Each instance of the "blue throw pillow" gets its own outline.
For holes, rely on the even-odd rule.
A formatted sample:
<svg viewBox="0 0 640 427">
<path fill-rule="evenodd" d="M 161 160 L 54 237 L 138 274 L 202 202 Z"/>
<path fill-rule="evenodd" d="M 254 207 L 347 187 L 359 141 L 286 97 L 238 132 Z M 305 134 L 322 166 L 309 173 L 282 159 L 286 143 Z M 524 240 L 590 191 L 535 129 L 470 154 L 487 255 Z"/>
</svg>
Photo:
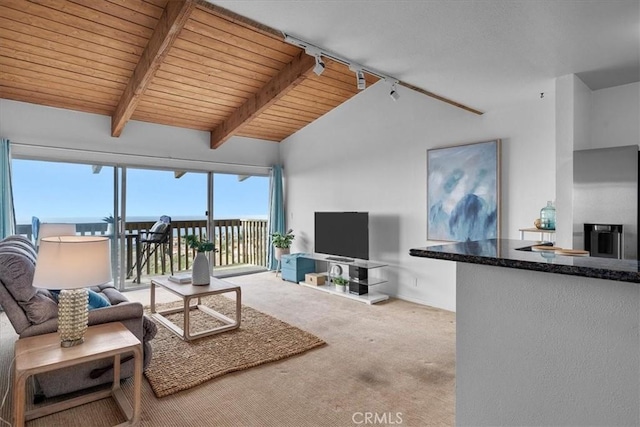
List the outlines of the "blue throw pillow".
<svg viewBox="0 0 640 427">
<path fill-rule="evenodd" d="M 105 307 L 111 306 L 110 302 L 105 297 L 98 293 L 88 288 L 88 296 L 89 294 L 88 302 L 89 310 Z"/>
<path fill-rule="evenodd" d="M 111 306 L 111 304 L 107 298 L 100 294 L 90 289 L 87 289 L 88 293 L 88 309 L 91 310 L 99 308 Z M 58 298 L 59 290 L 50 290 L 51 293 L 56 301 L 58 303 Z"/>
</svg>

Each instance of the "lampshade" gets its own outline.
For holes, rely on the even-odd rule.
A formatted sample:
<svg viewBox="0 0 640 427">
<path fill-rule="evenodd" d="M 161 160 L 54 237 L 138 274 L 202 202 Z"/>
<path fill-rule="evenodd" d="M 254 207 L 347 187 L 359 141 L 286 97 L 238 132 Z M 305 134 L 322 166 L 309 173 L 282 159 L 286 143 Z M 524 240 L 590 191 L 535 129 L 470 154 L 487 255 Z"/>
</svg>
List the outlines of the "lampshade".
<svg viewBox="0 0 640 427">
<path fill-rule="evenodd" d="M 32 286 L 50 289 L 73 289 L 99 285 L 109 282 L 111 278 L 110 245 L 109 238 L 97 236 L 60 236 L 54 237 L 45 237 L 41 239 Z"/>
<path fill-rule="evenodd" d="M 47 237 L 58 236 L 71 236 L 76 234 L 76 225 L 67 223 L 41 223 L 39 228 L 38 235 L 38 240 L 37 245 L 39 246 L 42 239 Z"/>
</svg>

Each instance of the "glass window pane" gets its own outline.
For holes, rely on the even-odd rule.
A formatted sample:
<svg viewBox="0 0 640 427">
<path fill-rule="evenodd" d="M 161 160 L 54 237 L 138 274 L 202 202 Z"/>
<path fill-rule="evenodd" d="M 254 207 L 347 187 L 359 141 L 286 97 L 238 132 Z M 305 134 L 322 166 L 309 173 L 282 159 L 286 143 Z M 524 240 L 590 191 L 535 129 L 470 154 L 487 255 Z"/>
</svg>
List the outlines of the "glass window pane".
<svg viewBox="0 0 640 427">
<path fill-rule="evenodd" d="M 266 228 L 268 213 L 269 178 L 261 176 L 243 176 L 227 174 L 214 174 L 214 230 L 216 242 L 216 246 L 219 250 L 215 255 L 215 265 L 220 267 L 244 265 L 266 267 Z"/>
<path fill-rule="evenodd" d="M 242 176 L 226 174 L 214 174 L 214 215 L 215 219 L 231 219 L 235 218 L 250 219 L 267 219 L 268 213 L 268 204 L 269 178 L 261 176 Z"/>
<path fill-rule="evenodd" d="M 207 173 L 186 173 L 178 179 L 173 171 L 150 170 L 144 169 L 135 169 L 129 168 L 127 172 L 126 210 L 128 221 L 143 220 L 156 220 L 163 215 L 169 215 L 173 220 L 188 219 L 206 219 L 207 191 Z"/>
<path fill-rule="evenodd" d="M 113 214 L 113 167 L 103 166 L 99 173 L 93 173 L 92 165 L 29 160 L 13 159 L 12 164 L 14 200 L 17 224 L 31 224 L 32 215 L 44 222 L 103 223 L 102 218 Z"/>
</svg>

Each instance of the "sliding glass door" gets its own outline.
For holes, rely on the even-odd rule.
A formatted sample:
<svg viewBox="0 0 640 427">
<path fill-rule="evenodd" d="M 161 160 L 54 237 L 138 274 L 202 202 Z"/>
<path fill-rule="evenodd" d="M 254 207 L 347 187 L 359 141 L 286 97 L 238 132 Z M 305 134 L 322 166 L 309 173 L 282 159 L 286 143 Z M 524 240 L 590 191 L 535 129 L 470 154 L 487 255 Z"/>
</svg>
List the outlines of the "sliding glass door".
<svg viewBox="0 0 640 427">
<path fill-rule="evenodd" d="M 255 267 L 264 268 L 266 264 L 266 240 L 268 209 L 269 181 L 268 176 L 242 175 L 215 173 L 213 178 L 214 186 L 214 233 L 216 240 L 216 246 L 219 250 L 215 255 L 215 265 L 219 270 L 228 269 L 233 269 L 237 272 L 239 268 L 251 268 Z"/>
<path fill-rule="evenodd" d="M 15 204 L 18 232 L 37 242 L 38 224 L 57 223 L 74 223 L 76 234 L 104 235 L 112 237 L 112 262 L 114 283 L 120 290 L 150 284 L 150 277 L 191 270 L 195 253 L 186 245 L 185 237 L 191 233 L 215 242 L 216 252 L 209 255 L 214 275 L 237 274 L 264 268 L 266 264 L 267 225 L 269 180 L 268 176 L 255 176 L 202 172 L 165 170 L 20 159 L 12 159 Z M 143 238 L 162 216 L 170 217 L 172 230 L 168 244 L 151 253 Z"/>
<path fill-rule="evenodd" d="M 127 168 L 123 181 L 123 199 L 125 256 L 124 260 L 125 286 L 129 287 L 141 284 L 148 285 L 151 277 L 190 269 L 193 261 L 193 251 L 186 246 L 185 237 L 192 233 L 204 238 L 207 234 L 208 212 L 208 174 L 204 172 L 190 172 L 131 168 Z M 140 240 L 163 215 L 170 218 L 172 231 L 169 242 L 162 245 L 145 244 L 144 239 Z"/>
</svg>

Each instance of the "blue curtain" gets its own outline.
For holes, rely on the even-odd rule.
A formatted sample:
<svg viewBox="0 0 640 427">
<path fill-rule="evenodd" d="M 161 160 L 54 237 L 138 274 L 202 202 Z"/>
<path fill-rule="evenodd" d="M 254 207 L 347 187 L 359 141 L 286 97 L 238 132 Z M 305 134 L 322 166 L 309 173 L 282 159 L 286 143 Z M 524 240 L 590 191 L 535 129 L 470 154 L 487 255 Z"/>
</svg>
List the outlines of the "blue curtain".
<svg viewBox="0 0 640 427">
<path fill-rule="evenodd" d="M 274 250 L 271 239 L 271 234 L 276 232 L 285 233 L 285 218 L 283 194 L 282 166 L 278 165 L 274 165 L 271 170 L 270 179 L 270 197 L 269 201 L 268 236 L 268 258 L 267 265 L 270 270 L 277 270 L 277 261 L 274 255 Z"/>
<path fill-rule="evenodd" d="M 13 203 L 13 197 L 11 179 L 11 149 L 9 139 L 0 139 L 0 239 L 10 235 L 15 234 L 16 228 L 15 215 L 15 211 Z"/>
</svg>

